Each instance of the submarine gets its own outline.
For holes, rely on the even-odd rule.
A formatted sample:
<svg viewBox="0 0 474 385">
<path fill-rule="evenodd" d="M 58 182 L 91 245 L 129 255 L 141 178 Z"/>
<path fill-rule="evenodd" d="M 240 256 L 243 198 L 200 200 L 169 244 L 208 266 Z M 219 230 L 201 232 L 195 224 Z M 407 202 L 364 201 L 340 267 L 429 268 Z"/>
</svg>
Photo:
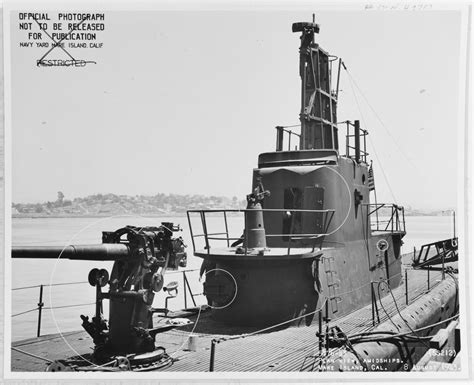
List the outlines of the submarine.
<svg viewBox="0 0 474 385">
<path fill-rule="evenodd" d="M 182 238 L 174 235 L 180 228 L 173 223 L 163 222 L 160 226 L 140 228 L 133 226 L 103 232 L 101 245 L 71 245 L 65 248 L 26 246 L 13 246 L 11 258 L 63 258 L 72 260 L 113 261 L 112 273 L 102 269 L 91 269 L 87 282 L 96 289 L 95 312 L 92 318 L 81 314 L 83 333 L 68 335 L 80 347 L 74 356 L 63 347 L 64 335 L 55 335 L 12 344 L 15 371 L 187 371 L 229 372 L 250 371 L 410 371 L 433 349 L 459 349 L 458 321 L 459 313 L 459 287 L 457 283 L 458 240 L 456 236 L 424 245 L 414 254 L 412 268 L 403 265 L 401 250 L 406 232 L 404 208 L 398 204 L 377 202 L 373 167 L 365 144 L 368 133 L 358 120 L 338 122 L 337 115 L 340 74 L 345 65 L 342 59 L 328 53 L 315 41 L 321 27 L 314 21 L 296 22 L 291 31 L 299 34 L 299 73 L 301 81 L 300 133 L 277 125 L 275 151 L 260 154 L 252 176 L 252 191 L 248 194 L 246 209 L 188 209 L 187 217 L 194 255 L 203 260 L 200 271 L 207 305 L 197 305 L 174 312 L 168 309 L 167 300 L 176 297 L 178 282 L 165 282 L 165 271 L 185 268 L 187 259 Z M 227 220 L 234 215 L 242 218 L 240 234 L 231 234 Z M 161 291 L 168 294 L 164 307 L 154 308 L 154 296 Z M 221 217 L 222 229 L 211 229 L 210 217 Z M 111 301 L 107 320 L 102 305 L 104 300 Z M 338 142 L 340 128 L 345 130 L 345 146 Z M 185 277 L 183 284 L 191 291 Z M 411 276 L 408 290 L 408 269 Z"/>
</svg>

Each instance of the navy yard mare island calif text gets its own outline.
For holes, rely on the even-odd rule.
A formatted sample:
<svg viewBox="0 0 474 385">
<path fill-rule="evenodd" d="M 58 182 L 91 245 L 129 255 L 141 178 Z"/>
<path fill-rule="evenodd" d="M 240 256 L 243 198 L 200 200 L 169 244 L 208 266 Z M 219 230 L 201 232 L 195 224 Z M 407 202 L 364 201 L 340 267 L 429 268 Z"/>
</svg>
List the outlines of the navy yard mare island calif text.
<svg viewBox="0 0 474 385">
<path fill-rule="evenodd" d="M 73 56 L 73 50 L 80 49 L 98 49 L 103 48 L 104 43 L 101 41 L 102 35 L 106 30 L 105 13 L 63 13 L 59 12 L 39 13 L 32 13 L 20 12 L 18 15 L 18 25 L 19 31 L 23 32 L 22 39 L 19 43 L 19 47 L 30 49 L 34 48 L 39 49 L 44 49 L 36 64 L 43 67 L 66 66 L 84 67 L 86 64 L 95 63 L 94 61 L 79 59 Z M 58 53 L 62 55 L 54 57 Z"/>
</svg>

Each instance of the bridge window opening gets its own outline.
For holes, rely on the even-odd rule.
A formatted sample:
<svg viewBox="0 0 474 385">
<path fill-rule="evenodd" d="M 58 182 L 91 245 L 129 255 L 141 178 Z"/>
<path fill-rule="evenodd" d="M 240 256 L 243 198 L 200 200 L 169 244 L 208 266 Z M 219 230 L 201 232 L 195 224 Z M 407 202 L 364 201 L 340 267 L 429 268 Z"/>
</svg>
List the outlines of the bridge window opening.
<svg viewBox="0 0 474 385">
<path fill-rule="evenodd" d="M 323 210 L 324 206 L 324 188 L 317 186 L 307 186 L 304 190 L 304 209 L 311 210 Z M 308 212 L 303 214 L 303 233 L 316 233 L 320 234 L 324 233 L 324 222 L 322 213 L 312 213 Z"/>
<path fill-rule="evenodd" d="M 284 209 L 302 209 L 303 199 L 303 193 L 301 189 L 296 187 L 292 187 L 284 190 Z M 284 215 L 283 222 L 283 234 L 293 234 L 301 232 L 301 212 L 288 212 Z M 284 235 L 282 238 L 284 241 L 288 241 L 289 237 Z"/>
</svg>

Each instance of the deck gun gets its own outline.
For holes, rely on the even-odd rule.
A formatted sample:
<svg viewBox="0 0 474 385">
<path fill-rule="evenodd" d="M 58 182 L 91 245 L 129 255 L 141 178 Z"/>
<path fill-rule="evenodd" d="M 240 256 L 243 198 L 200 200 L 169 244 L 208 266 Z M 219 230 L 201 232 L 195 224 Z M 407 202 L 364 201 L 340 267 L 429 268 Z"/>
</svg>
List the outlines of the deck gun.
<svg viewBox="0 0 474 385">
<path fill-rule="evenodd" d="M 95 314 L 90 321 L 88 316 L 81 315 L 82 325 L 94 341 L 94 357 L 98 362 L 105 361 L 112 356 L 155 351 L 155 335 L 164 328 L 153 328 L 152 319 L 153 313 L 162 309 L 152 308 L 155 293 L 164 290 L 177 291 L 177 283 L 173 282 L 164 288 L 164 274 L 166 270 L 175 270 L 186 265 L 185 245 L 181 237 L 173 237 L 174 232 L 180 231 L 179 226 L 175 226 L 171 223 L 163 223 L 158 227 L 141 227 L 127 226 L 112 232 L 102 232 L 102 244 L 59 247 L 12 247 L 12 258 L 64 258 L 73 260 L 114 261 L 110 277 L 107 270 L 94 268 L 88 275 L 88 283 L 96 288 L 96 299 Z M 102 304 L 103 299 L 110 300 L 108 324 L 103 316 Z M 108 292 L 101 291 L 106 285 L 110 285 Z"/>
</svg>

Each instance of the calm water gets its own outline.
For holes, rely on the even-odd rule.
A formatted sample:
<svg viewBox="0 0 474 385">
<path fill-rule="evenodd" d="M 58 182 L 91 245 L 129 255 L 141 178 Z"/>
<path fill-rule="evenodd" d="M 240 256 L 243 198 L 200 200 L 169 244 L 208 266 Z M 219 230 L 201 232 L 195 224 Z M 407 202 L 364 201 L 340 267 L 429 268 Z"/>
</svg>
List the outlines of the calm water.
<svg viewBox="0 0 474 385">
<path fill-rule="evenodd" d="M 101 263 L 84 261 L 54 260 L 12 260 L 12 314 L 14 315 L 37 307 L 39 291 L 38 287 L 19 290 L 14 289 L 43 284 L 79 282 L 73 285 L 64 285 L 45 287 L 43 301 L 46 307 L 55 306 L 55 310 L 47 309 L 43 310 L 41 334 L 71 331 L 81 329 L 80 314 L 93 316 L 95 289 L 85 282 L 92 267 L 105 268 L 111 273 L 112 262 Z M 188 246 L 188 269 L 199 269 L 202 260 L 192 256 L 192 244 L 186 217 L 152 218 L 122 216 L 110 218 L 45 218 L 35 219 L 17 218 L 13 219 L 12 241 L 13 245 L 40 245 L 63 246 L 70 244 L 86 244 L 101 243 L 101 232 L 107 230 L 112 231 L 127 225 L 143 226 L 158 225 L 162 222 L 172 222 L 181 224 L 184 229 L 180 234 Z M 452 236 L 452 219 L 448 217 L 406 217 L 407 234 L 404 240 L 403 252 L 407 253 L 425 243 Z M 38 313 L 33 311 L 12 318 L 12 341 L 36 336 Z M 182 273 L 166 272 L 165 282 L 178 281 L 180 286 L 178 297 L 169 301 L 169 309 L 184 308 Z M 229 217 L 228 222 L 230 236 L 240 237 L 244 222 L 238 217 Z M 220 217 L 208 218 L 208 232 L 224 231 L 224 220 Z M 198 271 L 188 272 L 188 279 L 194 294 L 202 293 L 202 286 L 198 280 Z M 154 307 L 164 307 L 164 294 L 155 296 Z M 203 296 L 199 295 L 194 298 L 198 304 L 205 303 Z M 195 232 L 199 230 L 197 218 L 192 222 Z M 107 301 L 104 301 L 106 318 L 108 313 Z M 82 305 L 75 307 L 61 307 L 71 305 Z M 188 296 L 188 307 L 192 301 Z"/>
</svg>

